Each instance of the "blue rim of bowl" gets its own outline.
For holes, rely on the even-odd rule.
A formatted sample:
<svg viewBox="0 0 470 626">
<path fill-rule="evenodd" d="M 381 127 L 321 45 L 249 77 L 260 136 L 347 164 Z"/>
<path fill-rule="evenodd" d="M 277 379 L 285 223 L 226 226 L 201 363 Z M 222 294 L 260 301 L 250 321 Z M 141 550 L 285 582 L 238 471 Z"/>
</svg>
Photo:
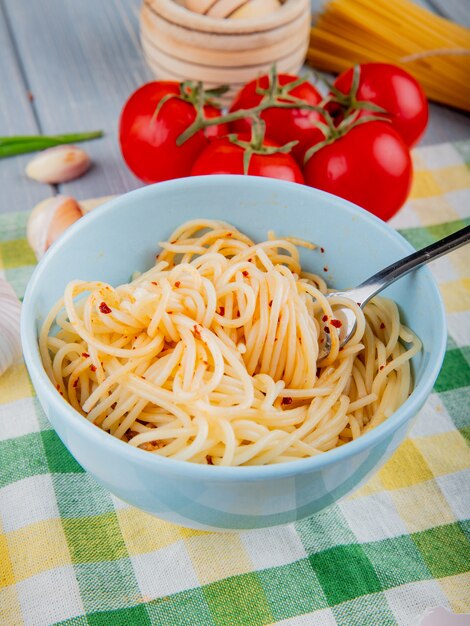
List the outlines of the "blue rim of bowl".
<svg viewBox="0 0 470 626">
<path fill-rule="evenodd" d="M 224 187 L 229 180 L 238 179 L 238 184 L 265 187 L 266 191 L 296 188 L 296 193 L 303 192 L 313 198 L 326 198 L 328 203 L 340 206 L 346 213 L 360 215 L 362 219 L 379 225 L 386 236 L 393 239 L 401 245 L 404 254 L 416 251 L 400 234 L 378 218 L 353 203 L 323 191 L 302 185 L 269 178 L 226 175 L 212 175 L 171 180 L 137 189 L 112 199 L 101 206 L 98 211 L 89 213 L 70 227 L 64 235 L 53 245 L 34 270 L 27 287 L 23 301 L 21 320 L 21 336 L 25 361 L 32 378 L 36 378 L 44 388 L 53 409 L 65 414 L 67 419 L 75 420 L 74 426 L 87 437 L 92 437 L 134 462 L 177 474 L 215 481 L 254 481 L 288 477 L 314 471 L 320 471 L 326 467 L 361 453 L 384 440 L 415 415 L 431 392 L 440 370 L 445 354 L 447 338 L 445 311 L 438 287 L 429 269 L 425 266 L 419 270 L 427 276 L 433 297 L 438 305 L 437 312 L 442 333 L 432 348 L 421 381 L 403 405 L 380 425 L 350 443 L 315 456 L 281 464 L 228 467 L 224 466 L 210 466 L 154 455 L 119 440 L 91 423 L 60 396 L 44 370 L 39 352 L 36 329 L 36 316 L 28 305 L 37 284 L 48 267 L 48 259 L 53 252 L 67 246 L 68 241 L 95 220 L 127 203 L 129 196 L 136 198 L 154 194 L 155 189 L 178 187 L 182 185 L 204 188 L 208 185 Z"/>
</svg>

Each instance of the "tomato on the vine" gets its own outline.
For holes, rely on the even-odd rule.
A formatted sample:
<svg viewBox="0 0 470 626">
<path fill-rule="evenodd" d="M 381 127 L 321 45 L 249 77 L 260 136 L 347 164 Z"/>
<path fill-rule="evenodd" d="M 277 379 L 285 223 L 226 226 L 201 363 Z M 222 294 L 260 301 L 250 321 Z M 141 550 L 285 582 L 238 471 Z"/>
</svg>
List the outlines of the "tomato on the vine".
<svg viewBox="0 0 470 626">
<path fill-rule="evenodd" d="M 390 219 L 404 203 L 410 190 L 412 179 L 412 165 L 409 150 L 400 135 L 387 122 L 371 121 L 353 127 L 342 136 L 314 152 L 308 160 L 304 168 L 305 181 L 309 185 L 336 195 L 355 203 L 384 220 Z"/>
<path fill-rule="evenodd" d="M 414 77 L 399 67 L 384 63 L 366 63 L 359 66 L 359 80 L 356 93 L 352 95 L 355 101 L 363 101 L 372 103 L 386 110 L 393 126 L 402 137 L 406 144 L 411 147 L 417 143 L 426 129 L 429 114 L 426 96 L 421 86 Z M 353 82 L 354 68 L 350 68 L 338 76 L 333 85 L 336 89 L 345 94 L 350 94 Z M 384 116 L 380 113 L 375 115 Z"/>
<path fill-rule="evenodd" d="M 274 142 L 266 138 L 259 152 L 252 152 L 246 173 L 244 159 L 246 148 L 238 143 L 234 143 L 229 137 L 214 140 L 207 146 L 197 159 L 191 171 L 192 176 L 212 174 L 246 174 L 255 176 L 272 177 L 302 184 L 304 180 L 301 170 L 292 156 L 288 153 L 283 152 L 263 153 L 263 148 L 273 148 L 280 147 Z M 239 135 L 236 141 L 249 143 L 250 135 Z"/>
<path fill-rule="evenodd" d="M 209 139 L 225 135 L 228 129 L 226 124 L 208 127 L 206 131 L 200 130 L 179 147 L 175 140 L 195 121 L 197 110 L 192 101 L 182 99 L 180 83 L 172 81 L 155 81 L 143 85 L 131 95 L 122 110 L 119 127 L 119 139 L 123 156 L 128 166 L 136 176 L 147 184 L 180 177 L 188 176 L 195 159 L 208 143 Z M 203 108 L 206 117 L 213 118 L 220 116 L 221 110 L 207 103 Z M 163 98 L 168 98 L 162 103 L 157 115 L 157 109 Z"/>
<path fill-rule="evenodd" d="M 266 136 L 281 145 L 297 139 L 300 143 L 292 149 L 292 153 L 297 159 L 301 159 L 302 153 L 302 147 L 305 140 L 305 131 L 314 127 L 314 123 L 323 119 L 322 115 L 319 111 L 297 108 L 283 108 L 269 107 L 259 115 L 266 125 Z M 275 94 L 278 93 L 278 101 L 282 103 L 290 102 L 286 98 L 282 98 L 282 93 L 285 92 L 307 104 L 317 106 L 322 101 L 322 96 L 310 82 L 304 81 L 290 89 L 286 86 L 298 80 L 297 76 L 286 74 L 278 74 Z M 255 107 L 260 104 L 264 96 L 256 90 L 265 90 L 269 88 L 272 77 L 265 75 L 246 84 L 237 94 L 230 108 L 230 112 Z M 251 121 L 248 117 L 231 123 L 230 130 L 237 133 L 249 133 L 251 126 Z"/>
</svg>

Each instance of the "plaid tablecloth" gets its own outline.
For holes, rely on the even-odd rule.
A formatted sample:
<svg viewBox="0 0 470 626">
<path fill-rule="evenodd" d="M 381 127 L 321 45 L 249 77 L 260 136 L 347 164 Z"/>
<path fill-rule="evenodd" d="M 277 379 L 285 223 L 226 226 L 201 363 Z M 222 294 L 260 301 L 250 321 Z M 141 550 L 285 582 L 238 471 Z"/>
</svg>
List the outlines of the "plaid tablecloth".
<svg viewBox="0 0 470 626">
<path fill-rule="evenodd" d="M 470 612 L 470 486 L 468 441 L 470 437 L 470 260 L 468 247 L 455 252 L 430 266 L 440 285 L 448 315 L 449 340 L 444 365 L 434 391 L 403 445 L 380 472 L 355 494 L 307 520 L 286 527 L 222 535 L 188 530 L 160 521 L 117 500 L 85 473 L 65 449 L 40 409 L 23 362 L 0 377 L 0 624 L 120 626 L 259 626 L 271 624 L 298 626 L 412 624 L 428 607 L 441 606 L 457 612 Z M 416 172 L 412 196 L 393 223 L 414 246 L 422 247 L 470 222 L 470 141 L 417 149 L 414 154 Z M 25 240 L 26 213 L 12 213 L 0 217 L 0 269 L 21 297 L 36 260 Z"/>
</svg>

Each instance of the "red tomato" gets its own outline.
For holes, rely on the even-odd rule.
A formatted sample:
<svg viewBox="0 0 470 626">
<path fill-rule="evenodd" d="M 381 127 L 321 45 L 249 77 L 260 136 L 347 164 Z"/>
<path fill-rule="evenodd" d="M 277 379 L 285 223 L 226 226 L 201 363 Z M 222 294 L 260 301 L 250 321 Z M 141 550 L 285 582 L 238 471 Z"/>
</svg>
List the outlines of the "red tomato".
<svg viewBox="0 0 470 626">
<path fill-rule="evenodd" d="M 261 115 L 266 125 L 266 136 L 281 145 L 295 140 L 299 141 L 299 145 L 294 147 L 292 153 L 296 159 L 300 160 L 303 154 L 301 145 L 304 141 L 304 130 L 312 128 L 314 121 L 323 119 L 321 113 L 298 108 L 286 109 L 272 107 L 265 110 Z M 240 90 L 231 106 L 230 111 L 255 107 L 261 102 L 263 95 L 256 92 L 257 87 L 267 89 L 269 85 L 269 77 L 265 75 L 248 83 Z M 310 105 L 317 105 L 322 101 L 322 96 L 311 83 L 305 82 L 292 89 L 289 93 Z M 249 133 L 251 126 L 251 119 L 243 119 L 230 123 L 230 131 L 244 134 Z M 286 74 L 278 74 L 279 85 L 283 86 L 297 80 L 297 76 Z M 284 98 L 281 102 L 288 102 Z"/>
<path fill-rule="evenodd" d="M 147 183 L 151 183 L 181 177 L 188 176 L 195 159 L 208 143 L 208 138 L 220 136 L 227 133 L 227 125 L 209 127 L 206 132 L 200 131 L 180 146 L 176 146 L 176 139 L 196 118 L 196 110 L 193 104 L 177 97 L 168 99 L 162 106 L 156 118 L 154 113 L 160 101 L 169 94 L 180 95 L 180 84 L 173 81 L 154 81 L 144 85 L 132 94 L 122 110 L 119 127 L 119 136 L 122 154 L 128 166 L 136 176 Z M 222 113 L 215 106 L 205 105 L 204 110 L 206 117 L 217 117 Z"/>
<path fill-rule="evenodd" d="M 231 142 L 228 138 L 220 138 L 211 142 L 199 156 L 194 164 L 190 175 L 194 176 L 210 174 L 244 174 L 244 148 Z M 248 175 L 277 178 L 303 184 L 304 180 L 301 170 L 292 156 L 288 153 L 277 152 L 273 154 L 252 154 L 248 170 Z M 262 145 L 269 146 L 278 146 L 275 142 L 265 139 Z M 239 139 L 243 141 L 249 141 L 249 136 L 240 135 Z"/>
<path fill-rule="evenodd" d="M 384 220 L 391 218 L 405 202 L 412 182 L 412 164 L 408 148 L 398 133 L 387 122 L 367 122 L 355 127 L 338 139 L 315 152 L 307 162 L 304 169 L 304 175 L 307 184 L 339 196 L 357 204 Z"/>
<path fill-rule="evenodd" d="M 360 65 L 360 77 L 356 100 L 372 102 L 389 112 L 392 124 L 402 137 L 406 144 L 411 147 L 417 143 L 425 131 L 428 120 L 428 103 L 424 92 L 421 86 L 414 77 L 399 67 L 384 63 L 369 63 Z M 353 75 L 353 67 L 339 76 L 333 84 L 339 90 L 347 95 L 350 91 Z"/>
</svg>

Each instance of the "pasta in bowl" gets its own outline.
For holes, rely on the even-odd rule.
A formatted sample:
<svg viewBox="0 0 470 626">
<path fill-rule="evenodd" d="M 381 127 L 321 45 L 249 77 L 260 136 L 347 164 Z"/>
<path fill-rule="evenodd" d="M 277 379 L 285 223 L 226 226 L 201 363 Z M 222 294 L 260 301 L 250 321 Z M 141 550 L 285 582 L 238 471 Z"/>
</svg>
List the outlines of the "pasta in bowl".
<svg viewBox="0 0 470 626">
<path fill-rule="evenodd" d="M 327 286 L 323 277 L 302 271 L 297 245 L 291 240 L 274 238 L 258 244 L 227 222 L 200 219 L 181 224 L 161 246 L 155 266 L 131 282 L 114 288 L 102 282 L 70 281 L 63 296 L 47 316 L 40 335 L 40 348 L 45 369 L 60 394 L 92 423 L 129 444 L 166 457 L 213 465 L 234 466 L 288 462 L 310 457 L 347 443 L 379 424 L 401 406 L 412 391 L 410 360 L 422 347 L 416 335 L 401 324 L 397 305 L 391 300 L 376 297 L 363 311 L 351 301 L 356 317 L 356 331 L 347 345 L 340 349 L 337 331 L 342 322 L 334 316 L 335 299 L 326 299 Z M 325 332 L 331 336 L 331 352 L 324 358 L 318 359 Z M 60 331 L 55 335 L 49 334 L 54 320 Z M 315 246 L 300 241 L 307 249 Z"/>
<path fill-rule="evenodd" d="M 356 334 L 341 351 L 335 344 L 337 325 L 333 300 L 323 297 L 328 287 L 347 288 L 410 251 L 409 244 L 384 223 L 342 199 L 302 186 L 256 177 L 216 176 L 171 181 L 135 191 L 111 202 L 80 220 L 50 249 L 36 269 L 25 294 L 22 317 L 22 338 L 26 362 L 41 405 L 68 450 L 87 471 L 118 497 L 161 518 L 194 528 L 219 529 L 257 528 L 290 522 L 311 515 L 350 492 L 381 466 L 396 449 L 433 386 L 443 359 L 446 338 L 442 302 L 427 268 L 402 279 L 359 312 Z M 329 329 L 333 347 L 328 359 L 318 359 L 320 340 Z M 316 249 L 305 249 L 304 240 L 318 244 Z"/>
</svg>

